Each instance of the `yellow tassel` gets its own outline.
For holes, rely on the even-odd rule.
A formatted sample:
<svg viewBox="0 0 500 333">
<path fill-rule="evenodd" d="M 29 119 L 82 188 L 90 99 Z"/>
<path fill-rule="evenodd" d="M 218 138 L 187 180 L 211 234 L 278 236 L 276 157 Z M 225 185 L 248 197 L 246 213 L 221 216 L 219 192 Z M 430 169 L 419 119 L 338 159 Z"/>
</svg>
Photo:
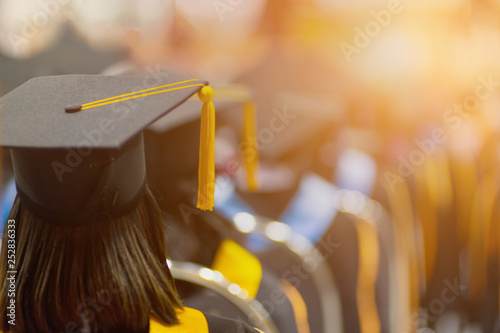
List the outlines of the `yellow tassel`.
<svg viewBox="0 0 500 333">
<path fill-rule="evenodd" d="M 204 86 L 198 93 L 199 99 L 203 102 L 201 118 L 200 145 L 199 157 L 198 184 L 198 189 L 197 208 L 204 210 L 212 210 L 214 205 L 215 173 L 215 160 L 214 156 L 215 150 L 215 109 L 212 101 L 214 94 L 213 89 L 208 86 Z"/>
<path fill-rule="evenodd" d="M 242 152 L 247 173 L 248 185 L 248 191 L 256 191 L 258 187 L 257 176 L 257 166 L 259 162 L 258 147 L 255 132 L 255 107 L 253 102 L 247 101 L 244 106 L 244 122 L 242 136 Z"/>
</svg>

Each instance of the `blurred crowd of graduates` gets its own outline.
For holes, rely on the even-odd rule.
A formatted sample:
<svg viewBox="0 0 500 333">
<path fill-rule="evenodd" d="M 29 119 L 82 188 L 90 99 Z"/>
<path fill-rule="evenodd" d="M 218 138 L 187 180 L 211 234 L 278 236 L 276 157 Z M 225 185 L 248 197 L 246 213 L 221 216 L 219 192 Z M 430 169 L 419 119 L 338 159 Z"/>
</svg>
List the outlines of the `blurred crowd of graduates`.
<svg viewBox="0 0 500 333">
<path fill-rule="evenodd" d="M 216 161 L 219 175 L 231 178 L 241 198 L 252 207 L 254 214 L 278 221 L 298 191 L 302 180 L 313 173 L 336 187 L 375 200 L 389 216 L 382 225 L 354 214 L 357 222 L 331 222 L 329 229 L 341 249 L 328 259 L 341 297 L 345 332 L 413 332 L 425 328 L 439 332 L 500 332 L 500 1 L 490 0 L 366 0 L 353 2 L 337 0 L 163 0 L 118 0 L 26 1 L 0 0 L 0 91 L 2 95 L 34 76 L 77 73 L 120 73 L 139 68 L 152 78 L 164 68 L 208 80 L 212 86 L 242 84 L 252 97 L 256 112 L 256 135 L 260 157 L 258 172 L 261 187 L 256 191 L 247 191 L 243 167 L 231 171 L 227 164 L 238 157 L 241 117 L 230 106 L 217 111 Z M 197 156 L 184 156 L 184 145 L 193 144 L 187 128 L 171 135 L 179 140 L 167 145 L 162 137 L 153 137 L 150 150 L 169 150 L 168 173 L 162 174 L 158 159 L 150 161 L 151 177 L 164 197 L 172 199 L 169 188 L 196 174 Z M 11 179 L 8 154 L 3 152 L 2 180 L 5 188 Z M 163 203 L 168 216 L 184 219 L 175 204 Z M 192 215 L 201 221 L 205 224 L 205 213 Z M 382 248 L 377 259 L 370 255 Z M 344 206 L 346 213 L 358 209 Z"/>
</svg>

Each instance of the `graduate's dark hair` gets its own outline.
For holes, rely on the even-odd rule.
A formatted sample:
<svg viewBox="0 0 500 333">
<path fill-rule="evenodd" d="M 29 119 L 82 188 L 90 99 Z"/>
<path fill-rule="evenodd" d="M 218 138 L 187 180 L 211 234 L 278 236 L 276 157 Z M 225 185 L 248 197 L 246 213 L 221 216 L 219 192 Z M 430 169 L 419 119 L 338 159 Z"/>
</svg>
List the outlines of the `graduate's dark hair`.
<svg viewBox="0 0 500 333">
<path fill-rule="evenodd" d="M 0 277 L 2 285 L 0 317 L 2 332 L 148 332 L 151 314 L 166 325 L 178 323 L 175 310 L 181 308 L 170 271 L 166 263 L 166 250 L 162 215 L 154 197 L 148 189 L 142 201 L 134 211 L 127 216 L 91 223 L 85 226 L 72 228 L 58 227 L 40 220 L 29 211 L 17 197 L 8 219 L 15 220 L 15 254 L 16 286 L 15 297 L 8 297 L 9 285 L 7 271 L 13 270 L 8 264 L 8 222 L 4 230 L 0 263 Z M 9 324 L 9 306 L 10 299 L 15 299 L 15 326 Z"/>
</svg>

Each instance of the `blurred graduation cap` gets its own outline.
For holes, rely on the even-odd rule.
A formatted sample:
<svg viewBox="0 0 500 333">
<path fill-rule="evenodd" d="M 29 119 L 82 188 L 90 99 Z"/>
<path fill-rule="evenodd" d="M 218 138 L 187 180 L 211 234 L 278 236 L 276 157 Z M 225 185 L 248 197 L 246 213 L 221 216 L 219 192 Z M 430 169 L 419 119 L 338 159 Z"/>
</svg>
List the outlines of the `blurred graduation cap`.
<svg viewBox="0 0 500 333">
<path fill-rule="evenodd" d="M 264 159 L 268 161 L 281 161 L 291 155 L 298 154 L 302 149 L 311 152 L 310 141 L 318 135 L 326 131 L 332 130 L 334 126 L 340 126 L 345 120 L 345 113 L 346 107 L 345 103 L 340 97 L 327 94 L 295 90 L 297 91 L 281 91 L 265 101 L 261 99 L 256 99 L 257 109 L 257 128 L 258 138 L 265 144 L 259 150 Z M 219 118 L 227 122 L 232 126 L 237 126 L 240 120 L 237 114 L 222 111 Z"/>
<path fill-rule="evenodd" d="M 349 96 L 352 83 L 348 76 L 339 68 L 334 67 L 316 54 L 304 50 L 300 52 L 291 52 L 286 46 L 274 43 L 260 62 L 236 79 L 235 82 L 246 84 L 254 89 L 254 99 L 257 106 L 257 123 L 259 137 L 264 144 L 260 152 L 265 160 L 278 162 L 290 156 L 296 156 L 300 159 L 300 151 L 310 151 L 307 142 L 315 138 L 318 134 L 328 130 L 342 122 L 347 116 L 347 108 L 345 96 Z M 221 117 L 231 121 L 232 115 L 225 113 Z"/>
<path fill-rule="evenodd" d="M 243 110 L 243 125 L 241 133 L 241 139 L 240 148 L 247 174 L 247 183 L 249 192 L 258 189 L 257 168 L 259 161 L 255 124 L 255 109 L 251 92 L 245 85 L 230 84 L 212 85 L 215 93 L 213 101 L 217 110 L 223 110 L 237 115 L 236 117 L 241 118 L 239 110 Z M 182 126 L 187 123 L 200 119 L 198 103 L 191 98 L 187 102 L 178 107 L 179 110 L 160 119 L 148 127 L 150 130 L 157 133 L 164 133 Z"/>
<path fill-rule="evenodd" d="M 26 81 L 34 77 L 50 75 L 77 74 L 93 74 L 98 73 L 125 56 L 124 50 L 99 50 L 90 47 L 81 36 L 79 36 L 69 24 L 64 24 L 60 29 L 60 34 L 54 44 L 48 48 L 28 58 L 22 59 L 16 59 L 0 54 L 0 95 L 6 94 Z"/>
<path fill-rule="evenodd" d="M 213 102 L 216 107 L 216 110 L 232 110 L 240 107 L 246 103 L 252 103 L 252 96 L 250 90 L 244 85 L 237 85 L 229 84 L 219 85 L 211 85 L 214 91 L 214 95 Z M 161 118 L 149 126 L 149 129 L 161 133 L 175 128 L 184 123 L 199 119 L 200 115 L 198 108 L 199 103 L 193 95 L 190 99 L 178 107 L 179 112 L 176 112 Z"/>
<path fill-rule="evenodd" d="M 75 31 L 71 25 L 66 24 L 61 27 L 61 33 L 56 43 L 49 48 L 29 58 L 24 60 L 24 63 L 31 66 L 42 66 L 52 75 L 75 74 L 93 74 L 98 73 L 107 67 L 126 56 L 125 50 L 120 48 L 112 49 L 101 49 L 90 47 L 85 39 Z"/>
<path fill-rule="evenodd" d="M 146 88 L 142 77 L 123 77 L 96 75 L 71 75 L 39 77 L 28 81 L 0 99 L 1 135 L 1 146 L 11 148 L 12 161 L 18 193 L 23 204 L 39 217 L 57 225 L 68 226 L 82 225 L 86 222 L 125 215 L 136 207 L 144 193 L 146 178 L 142 130 L 159 118 L 178 107 L 196 93 L 203 103 L 200 150 L 198 208 L 211 210 L 213 205 L 214 157 L 213 145 L 215 126 L 212 98 L 214 93 L 206 81 L 195 79 L 189 80 L 174 74 L 157 77 L 158 86 Z"/>
<path fill-rule="evenodd" d="M 309 137 L 314 135 L 326 128 L 331 128 L 332 124 L 342 122 L 344 118 L 344 114 L 346 107 L 343 100 L 337 96 L 323 93 L 313 93 L 305 91 L 283 91 L 275 96 L 275 104 L 284 106 L 283 110 L 277 110 L 297 118 L 292 118 L 289 124 L 290 128 L 280 133 L 281 138 L 268 147 L 267 153 L 276 156 L 288 154 Z"/>
</svg>

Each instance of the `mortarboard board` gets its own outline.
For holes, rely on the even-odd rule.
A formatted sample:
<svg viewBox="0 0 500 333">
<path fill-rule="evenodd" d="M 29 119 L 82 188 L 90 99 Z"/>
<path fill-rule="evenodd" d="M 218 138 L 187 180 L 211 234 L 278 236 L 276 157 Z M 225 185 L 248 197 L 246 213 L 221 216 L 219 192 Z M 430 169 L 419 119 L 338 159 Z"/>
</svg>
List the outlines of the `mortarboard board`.
<svg viewBox="0 0 500 333">
<path fill-rule="evenodd" d="M 80 225 L 88 221 L 124 215 L 135 207 L 142 197 L 146 177 L 143 146 L 141 133 L 143 129 L 184 102 L 196 92 L 203 102 L 200 150 L 199 194 L 198 207 L 202 209 L 211 209 L 213 200 L 213 158 L 214 110 L 212 101 L 213 93 L 207 82 L 195 79 L 189 80 L 173 74 L 155 78 L 157 85 L 150 87 L 143 77 L 121 77 L 97 75 L 71 75 L 39 77 L 28 81 L 0 99 L 1 145 L 11 149 L 12 160 L 18 193 L 23 203 L 37 216 L 58 225 L 71 226 Z"/>
</svg>

